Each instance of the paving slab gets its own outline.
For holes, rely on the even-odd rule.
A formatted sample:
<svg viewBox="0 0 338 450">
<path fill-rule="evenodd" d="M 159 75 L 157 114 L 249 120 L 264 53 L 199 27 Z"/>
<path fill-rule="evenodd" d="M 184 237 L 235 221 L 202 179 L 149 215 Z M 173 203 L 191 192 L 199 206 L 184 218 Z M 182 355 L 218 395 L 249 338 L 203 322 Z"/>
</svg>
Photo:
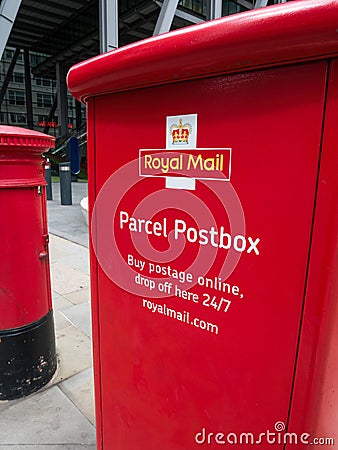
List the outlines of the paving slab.
<svg viewBox="0 0 338 450">
<path fill-rule="evenodd" d="M 92 346 L 91 339 L 76 327 L 70 325 L 70 326 L 59 331 L 56 331 L 56 341 L 57 353 L 59 362 L 57 372 L 53 380 L 54 384 L 69 378 L 74 375 L 92 366 Z"/>
<path fill-rule="evenodd" d="M 70 307 L 74 305 L 68 300 L 64 297 L 60 295 L 56 296 L 58 297 L 53 297 L 53 310 L 54 318 L 55 330 L 58 331 L 68 327 L 70 324 L 69 320 L 66 318 L 64 314 L 62 314 L 62 310 Z"/>
<path fill-rule="evenodd" d="M 61 205 L 60 198 L 60 187 L 59 183 L 52 183 L 53 195 L 53 200 L 47 201 L 48 223 L 49 232 L 57 236 L 60 236 L 83 246 L 88 247 L 88 228 L 83 217 L 80 205 L 80 202 L 82 198 L 87 196 L 87 183 L 78 182 L 80 183 L 72 183 L 72 205 Z"/>
<path fill-rule="evenodd" d="M 62 391 L 73 403 L 94 426 L 95 424 L 94 399 L 93 386 L 93 368 L 89 368 L 76 375 L 62 382 L 58 386 Z"/>
<path fill-rule="evenodd" d="M 63 295 L 67 294 L 82 288 L 89 288 L 89 275 L 80 270 L 76 269 L 73 265 L 65 263 L 59 262 L 55 262 L 51 264 L 52 281 L 52 289 L 57 293 Z"/>
<path fill-rule="evenodd" d="M 28 444 L 32 444 L 42 446 L 48 448 L 49 444 L 68 445 L 70 449 L 74 449 L 74 445 L 95 445 L 95 428 L 89 421 L 75 406 L 72 402 L 56 385 L 47 390 L 27 397 L 18 401 L 11 402 L 7 409 L 0 413 L 0 439 L 1 445 L 9 449 L 11 445 Z"/>
<path fill-rule="evenodd" d="M 91 315 L 91 307 L 89 302 L 85 303 L 82 303 L 74 305 L 61 310 L 60 312 L 70 323 L 78 328 L 89 337 L 91 338 L 92 334 Z"/>
<path fill-rule="evenodd" d="M 60 294 L 52 290 L 52 300 L 53 300 L 60 297 Z"/>
<path fill-rule="evenodd" d="M 63 258 L 59 258 L 58 261 L 60 263 L 64 263 L 68 266 L 70 266 L 74 267 L 78 270 L 89 276 L 90 272 L 89 263 L 89 252 L 87 248 L 81 247 L 78 244 L 77 247 L 78 251 L 69 254 L 65 257 Z"/>
<path fill-rule="evenodd" d="M 90 289 L 89 287 L 87 288 L 81 288 L 75 291 L 65 294 L 64 298 L 66 298 L 74 304 L 85 303 L 90 301 Z"/>
<path fill-rule="evenodd" d="M 50 234 L 50 260 L 51 264 L 58 262 L 66 263 L 67 265 L 76 267 L 76 269 L 80 270 L 89 275 L 89 252 L 88 248 L 79 245 L 72 242 L 68 241 L 64 238 Z"/>
<path fill-rule="evenodd" d="M 72 250 L 77 248 L 79 244 L 73 244 L 75 243 L 69 241 L 64 238 L 57 236 L 53 234 L 50 234 L 49 244 L 50 250 L 50 262 L 52 263 L 68 257 Z"/>
</svg>

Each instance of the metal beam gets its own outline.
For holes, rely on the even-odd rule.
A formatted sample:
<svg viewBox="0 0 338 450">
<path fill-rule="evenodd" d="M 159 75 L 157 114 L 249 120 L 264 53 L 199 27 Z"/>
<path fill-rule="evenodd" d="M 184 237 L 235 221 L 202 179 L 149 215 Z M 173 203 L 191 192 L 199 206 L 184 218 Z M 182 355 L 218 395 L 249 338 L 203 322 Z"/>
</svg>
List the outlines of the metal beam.
<svg viewBox="0 0 338 450">
<path fill-rule="evenodd" d="M 34 125 L 33 120 L 33 112 L 32 95 L 31 74 L 30 65 L 29 50 L 24 50 L 24 60 L 25 82 L 25 88 L 26 104 L 27 120 L 27 124 L 29 129 L 33 129 Z"/>
<path fill-rule="evenodd" d="M 70 46 L 48 58 L 47 58 L 41 63 L 36 66 L 32 69 L 32 73 L 36 76 L 43 76 L 43 73 L 48 71 L 52 66 L 54 72 L 54 67 L 56 63 L 61 61 L 65 59 L 64 56 L 66 53 L 67 55 L 71 53 L 74 54 L 76 47 L 83 47 L 85 42 L 88 42 L 96 38 L 97 38 L 97 31 L 96 31 L 89 34 L 77 41 L 72 42 Z"/>
<path fill-rule="evenodd" d="M 205 20 L 198 17 L 185 11 L 183 11 L 179 9 L 177 9 L 175 15 L 180 18 L 194 24 L 198 24 L 204 22 Z"/>
<path fill-rule="evenodd" d="M 245 0 L 236 0 L 236 2 L 237 4 L 246 8 L 249 10 L 250 10 L 254 8 L 254 4 L 253 6 L 249 1 Z"/>
<path fill-rule="evenodd" d="M 55 113 L 57 106 L 57 96 L 56 94 L 52 106 L 49 112 L 49 114 L 47 120 L 46 127 L 45 125 L 43 133 L 48 133 L 48 132 L 50 128 L 49 123 L 52 122 L 52 119 L 55 114 Z"/>
<path fill-rule="evenodd" d="M 23 9 L 21 12 L 20 10 L 20 15 L 18 18 L 18 23 L 27 23 L 28 25 L 31 24 L 32 18 L 30 15 L 25 13 Z M 39 18 L 39 25 L 44 25 L 42 26 L 47 27 L 53 30 L 55 26 L 55 22 L 52 21 L 54 20 L 43 19 Z"/>
<path fill-rule="evenodd" d="M 177 9 L 175 15 L 181 19 L 188 21 L 186 22 L 196 23 L 200 23 L 205 22 L 204 19 L 199 18 L 201 17 L 194 16 L 194 14 L 191 14 L 185 11 L 183 11 L 179 9 Z"/>
<path fill-rule="evenodd" d="M 18 47 L 15 51 L 15 52 L 11 61 L 9 68 L 2 86 L 0 92 L 0 108 L 4 97 L 9 83 L 15 67 L 17 59 L 20 53 L 20 49 Z"/>
<path fill-rule="evenodd" d="M 22 0 L 2 0 L 0 3 L 0 60 L 2 57 L 2 55 L 6 45 L 14 22 Z"/>
<path fill-rule="evenodd" d="M 100 52 L 104 53 L 114 49 L 118 48 L 118 28 L 119 30 L 118 21 L 118 0 L 99 0 L 100 16 Z"/>
<path fill-rule="evenodd" d="M 67 5 L 63 4 L 66 2 L 61 2 L 58 0 L 55 1 L 51 0 L 43 0 L 44 2 L 44 6 L 48 6 L 52 8 L 60 10 L 59 9 L 61 8 L 62 10 L 70 12 L 71 14 L 75 13 L 80 9 L 78 8 Z M 81 2 L 78 6 L 82 6 Z"/>
<path fill-rule="evenodd" d="M 67 96 L 67 92 L 66 79 L 67 71 L 65 67 L 62 63 L 57 62 L 56 65 L 57 94 L 57 100 L 59 121 L 61 129 L 60 130 L 61 136 L 67 135 L 68 131 L 68 111 Z"/>
<path fill-rule="evenodd" d="M 222 17 L 222 0 L 208 0 L 207 3 L 207 20 L 211 20 L 216 19 Z"/>
<path fill-rule="evenodd" d="M 76 128 L 79 128 L 82 124 L 82 106 L 80 102 L 76 100 L 75 101 L 76 120 Z"/>
<path fill-rule="evenodd" d="M 182 9 L 177 8 L 175 13 L 175 17 L 176 16 L 184 20 L 192 23 L 193 24 L 198 24 L 204 22 L 205 22 L 205 20 L 197 16 L 186 11 L 180 10 Z M 163 1 L 155 0 L 155 3 L 160 7 L 162 7 Z"/>
<path fill-rule="evenodd" d="M 268 2 L 268 0 L 256 0 L 255 4 L 254 9 L 265 7 L 267 6 Z"/>
<path fill-rule="evenodd" d="M 52 22 L 54 19 L 54 24 L 59 25 L 64 21 L 68 19 L 69 15 L 65 14 L 59 14 L 62 12 L 62 8 L 60 8 L 58 13 L 51 11 L 49 15 L 49 16 Z M 42 8 L 28 5 L 25 4 L 24 7 L 25 12 L 27 13 L 32 12 L 30 13 L 38 15 L 38 18 L 42 13 Z"/>
<path fill-rule="evenodd" d="M 156 23 L 153 35 L 158 35 L 170 31 L 171 25 L 173 21 L 176 11 L 179 0 L 164 0 L 162 5 L 158 19 Z"/>
<path fill-rule="evenodd" d="M 38 24 L 34 23 L 33 27 L 34 27 L 32 31 L 32 24 L 21 20 L 21 14 L 20 12 L 20 16 L 17 17 L 15 24 L 16 26 L 15 33 L 16 35 L 19 31 L 23 35 L 26 33 L 45 36 L 47 31 L 46 29 L 47 27 L 45 26 L 41 26 L 40 19 Z M 50 24 L 47 28 L 52 29 L 54 29 L 53 28 Z"/>
</svg>

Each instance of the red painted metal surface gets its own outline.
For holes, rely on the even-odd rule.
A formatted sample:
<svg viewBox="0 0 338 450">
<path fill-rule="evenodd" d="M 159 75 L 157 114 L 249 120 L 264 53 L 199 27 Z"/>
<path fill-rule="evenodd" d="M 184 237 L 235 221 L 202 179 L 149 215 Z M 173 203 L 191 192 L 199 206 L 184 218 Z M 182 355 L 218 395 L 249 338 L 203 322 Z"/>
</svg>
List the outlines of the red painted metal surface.
<svg viewBox="0 0 338 450">
<path fill-rule="evenodd" d="M 338 289 L 338 214 L 337 210 L 338 196 L 337 176 L 338 172 L 338 159 L 337 152 L 338 140 L 336 123 L 338 114 L 338 61 L 333 59 L 329 70 L 328 85 L 324 127 L 316 199 L 316 205 L 310 255 L 302 331 L 300 338 L 300 345 L 290 423 L 295 431 L 312 430 L 314 436 L 321 438 L 332 437 L 337 445 L 338 439 L 338 417 L 337 410 L 338 400 L 337 396 L 338 350 L 338 313 L 337 309 Z M 300 411 L 306 411 L 306 414 L 299 414 Z"/>
<path fill-rule="evenodd" d="M 309 448 L 304 435 L 335 437 L 335 414 L 329 410 L 329 396 L 336 389 L 335 368 L 337 324 L 334 317 L 337 285 L 334 281 L 337 271 L 337 217 L 335 209 L 337 194 L 337 167 L 335 122 L 337 114 L 337 61 L 330 58 L 338 53 L 336 26 L 338 1 L 309 1 L 284 4 L 190 28 L 135 44 L 74 66 L 68 77 L 70 89 L 77 98 L 88 101 L 89 208 L 91 219 L 91 268 L 96 406 L 98 449 L 111 450 L 185 450 L 201 447 L 218 448 L 227 437 L 238 442 L 242 433 L 262 448 L 284 448 L 284 432 L 297 432 L 297 448 Z M 230 183 L 223 180 L 220 172 L 214 181 L 197 180 L 195 190 L 167 189 L 160 169 L 146 164 L 141 156 L 166 148 L 168 116 L 198 115 L 191 129 L 197 133 L 196 149 L 219 149 L 220 155 L 232 148 Z M 232 249 L 219 248 L 220 241 L 213 241 L 211 228 L 230 231 Z M 176 221 L 187 226 L 185 232 L 175 237 Z M 163 296 L 164 280 L 172 286 L 171 295 Z M 151 265 L 166 268 L 165 275 L 150 271 Z M 185 281 L 180 281 L 171 268 L 183 273 Z M 198 243 L 193 230 L 203 230 Z M 217 281 L 226 282 L 229 287 L 222 290 Z M 185 280 L 191 271 L 193 282 Z M 245 252 L 237 250 L 245 242 Z M 176 319 L 167 311 L 173 309 Z"/>
<path fill-rule="evenodd" d="M 50 279 L 49 274 L 48 239 L 45 189 L 44 166 L 45 160 L 41 157 L 42 152 L 54 146 L 54 138 L 38 132 L 15 127 L 0 126 L 0 209 L 1 213 L 0 230 L 2 241 L 0 252 L 2 262 L 0 272 L 0 326 L 1 330 L 11 329 L 31 323 L 43 317 L 51 308 Z"/>
<path fill-rule="evenodd" d="M 225 73 L 237 72 L 292 62 L 326 58 L 337 54 L 338 38 L 337 27 L 338 15 L 337 0 L 305 0 L 267 7 L 171 32 L 124 47 L 81 63 L 73 67 L 68 74 L 68 86 L 75 97 L 82 101 L 90 96 L 138 88 Z"/>
<path fill-rule="evenodd" d="M 248 232 L 260 237 L 262 247 L 260 256 L 244 255 L 228 282 L 239 287 L 245 300 L 229 297 L 235 302 L 234 309 L 223 315 L 200 303 L 196 305 L 175 297 L 165 302 L 155 299 L 155 303 L 166 304 L 179 311 L 185 311 L 219 327 L 219 335 L 213 335 L 150 313 L 142 307 L 142 299 L 127 293 L 114 285 L 99 268 L 97 272 L 101 359 L 100 366 L 103 448 L 131 449 L 144 448 L 184 449 L 197 447 L 193 437 L 205 427 L 209 432 L 258 433 L 272 430 L 276 421 L 287 422 L 301 312 L 315 191 L 324 99 L 326 63 L 298 67 L 191 83 L 189 109 L 180 107 L 181 112 L 197 111 L 199 119 L 199 145 L 213 147 L 232 146 L 234 155 L 232 183 L 243 207 Z M 183 84 L 129 93 L 127 102 L 122 94 L 96 99 L 95 120 L 95 165 L 100 168 L 95 174 L 95 187 L 97 194 L 110 175 L 136 157 L 138 149 L 150 144 L 154 148 L 163 146 L 165 115 L 173 113 L 172 97 L 184 95 L 187 87 Z M 163 188 L 164 182 L 153 178 L 142 183 L 123 199 L 120 209 L 131 214 L 144 198 Z M 224 222 L 224 211 L 219 202 L 199 185 L 195 195 L 208 205 L 219 228 Z M 124 259 L 134 252 L 130 236 L 116 229 L 115 235 Z M 187 243 L 186 254 L 172 264 L 185 271 L 197 246 Z M 173 217 L 182 217 L 181 192 L 172 191 L 168 201 L 170 205 L 178 205 Z M 195 286 L 191 291 L 203 299 L 205 293 L 222 299 L 218 290 Z M 214 265 L 206 275 L 209 279 L 217 276 L 224 256 L 220 250 Z M 134 109 L 133 133 L 125 139 L 130 121 L 130 103 Z M 111 157 L 111 136 L 115 136 L 113 147 L 124 149 Z M 221 111 L 216 105 L 226 103 L 227 111 Z M 162 200 L 156 207 L 159 211 L 167 206 Z M 245 106 L 237 101 L 239 93 L 245 99 Z M 300 173 L 307 173 L 306 179 L 299 183 Z M 173 213 L 168 211 L 164 214 L 169 220 Z M 147 103 L 147 115 L 142 112 Z M 149 138 L 149 121 L 152 130 Z"/>
<path fill-rule="evenodd" d="M 97 433 L 96 437 L 98 449 L 103 449 L 102 422 L 102 414 L 101 377 L 101 369 L 100 330 L 99 307 L 97 296 L 99 288 L 97 276 L 98 266 L 94 254 L 93 243 L 91 238 L 89 238 L 90 258 L 91 289 L 92 299 L 91 305 L 92 309 L 92 328 L 93 350 L 94 379 L 95 397 L 95 417 Z M 93 150 L 95 147 L 95 98 L 88 99 L 87 118 L 87 166 L 91 171 L 88 175 L 88 210 L 89 218 L 92 218 L 93 208 L 97 194 L 96 184 L 94 181 L 96 177 L 96 172 L 95 153 Z M 89 232 L 91 236 L 91 224 L 89 219 Z"/>
</svg>

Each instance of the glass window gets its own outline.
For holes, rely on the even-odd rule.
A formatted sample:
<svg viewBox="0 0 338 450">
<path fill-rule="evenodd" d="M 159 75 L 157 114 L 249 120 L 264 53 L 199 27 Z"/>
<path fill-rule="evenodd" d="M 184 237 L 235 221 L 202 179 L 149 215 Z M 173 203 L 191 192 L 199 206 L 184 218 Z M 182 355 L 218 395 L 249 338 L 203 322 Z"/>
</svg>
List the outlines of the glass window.
<svg viewBox="0 0 338 450">
<path fill-rule="evenodd" d="M 10 119 L 11 123 L 15 123 L 24 124 L 26 123 L 26 118 L 24 114 L 16 113 L 10 113 Z"/>
<path fill-rule="evenodd" d="M 5 59 L 11 60 L 13 58 L 14 54 L 14 50 L 10 49 L 6 49 L 5 52 Z M 18 56 L 17 61 L 23 61 L 23 53 L 21 50 Z"/>
<path fill-rule="evenodd" d="M 48 78 L 35 78 L 36 85 L 40 86 L 49 87 L 52 85 L 52 80 Z"/>
<path fill-rule="evenodd" d="M 206 2 L 202 0 L 181 0 L 179 4 L 185 8 L 190 10 L 196 13 L 201 15 L 205 15 L 206 13 Z"/>
<path fill-rule="evenodd" d="M 45 60 L 47 56 L 42 54 L 39 54 L 31 52 L 30 55 L 30 62 L 33 67 L 41 63 Z"/>
<path fill-rule="evenodd" d="M 37 93 L 37 106 L 39 107 L 43 107 L 47 108 L 52 106 L 52 101 L 53 103 L 52 96 L 53 95 L 42 93 Z"/>
<path fill-rule="evenodd" d="M 8 59 L 12 59 L 14 55 L 14 51 L 12 50 L 6 49 L 5 54 L 5 58 Z"/>
<path fill-rule="evenodd" d="M 12 81 L 16 82 L 17 83 L 23 83 L 24 81 L 24 77 L 23 73 L 18 72 L 14 72 L 14 74 L 12 76 Z"/>
<path fill-rule="evenodd" d="M 17 122 L 21 124 L 25 124 L 26 122 L 26 116 L 23 114 L 17 114 Z"/>
<path fill-rule="evenodd" d="M 51 80 L 47 78 L 43 78 L 42 81 L 43 86 L 47 87 L 51 86 Z"/>
<path fill-rule="evenodd" d="M 37 59 L 37 55 L 33 53 L 31 53 L 30 56 L 30 62 L 31 66 L 36 66 L 38 64 Z"/>
<path fill-rule="evenodd" d="M 71 110 L 74 108 L 74 98 L 68 95 L 67 97 L 67 101 L 68 109 Z"/>
<path fill-rule="evenodd" d="M 23 91 L 19 91 L 9 90 L 8 96 L 9 98 L 9 104 L 12 105 L 25 105 L 25 96 Z"/>
<path fill-rule="evenodd" d="M 8 96 L 9 100 L 9 104 L 11 105 L 15 105 L 15 96 L 14 91 L 9 90 Z"/>
<path fill-rule="evenodd" d="M 16 105 L 25 105 L 25 97 L 24 92 L 18 91 L 16 93 Z"/>
</svg>

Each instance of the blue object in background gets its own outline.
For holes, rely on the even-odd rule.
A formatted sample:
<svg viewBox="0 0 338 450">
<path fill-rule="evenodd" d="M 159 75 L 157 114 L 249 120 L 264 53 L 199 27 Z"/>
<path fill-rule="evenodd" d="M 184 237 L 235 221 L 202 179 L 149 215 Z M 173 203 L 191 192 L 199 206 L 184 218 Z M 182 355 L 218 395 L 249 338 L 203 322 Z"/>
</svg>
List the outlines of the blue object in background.
<svg viewBox="0 0 338 450">
<path fill-rule="evenodd" d="M 70 156 L 71 172 L 75 175 L 79 174 L 80 170 L 80 155 L 78 139 L 75 137 L 71 137 L 69 141 Z"/>
</svg>

